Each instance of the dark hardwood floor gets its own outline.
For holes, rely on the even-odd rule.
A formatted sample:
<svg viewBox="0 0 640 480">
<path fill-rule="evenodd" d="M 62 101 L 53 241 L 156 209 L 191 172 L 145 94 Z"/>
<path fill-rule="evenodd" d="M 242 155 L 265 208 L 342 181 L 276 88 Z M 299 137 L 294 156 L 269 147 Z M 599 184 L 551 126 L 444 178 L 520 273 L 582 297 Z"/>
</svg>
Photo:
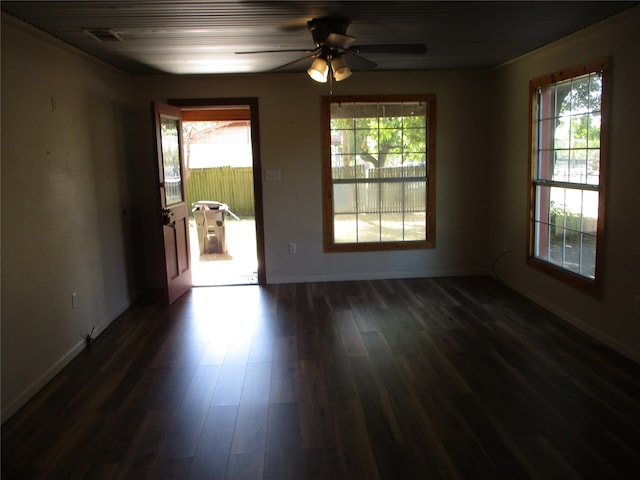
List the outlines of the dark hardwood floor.
<svg viewBox="0 0 640 480">
<path fill-rule="evenodd" d="M 2 427 L 2 479 L 148 478 L 207 479 L 313 479 L 550 478 L 639 478 L 640 466 L 640 367 L 615 353 L 487 277 L 474 277 L 203 288 L 194 289 L 168 309 L 152 301 L 140 301 L 113 324 Z"/>
</svg>

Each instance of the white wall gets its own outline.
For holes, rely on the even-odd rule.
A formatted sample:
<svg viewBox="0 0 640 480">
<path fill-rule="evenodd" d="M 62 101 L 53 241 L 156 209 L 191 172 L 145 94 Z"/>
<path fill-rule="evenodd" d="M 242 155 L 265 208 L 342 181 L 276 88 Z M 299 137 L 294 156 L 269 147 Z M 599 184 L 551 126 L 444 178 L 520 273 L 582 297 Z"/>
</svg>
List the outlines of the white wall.
<svg viewBox="0 0 640 480">
<path fill-rule="evenodd" d="M 16 26 L 16 21 L 6 22 L 2 18 L 2 245 L 2 287 L 1 298 L 2 346 L 2 414 L 3 420 L 23 403 L 84 346 L 83 338 L 95 325 L 97 334 L 128 306 L 134 293 L 127 170 L 132 150 L 129 117 L 132 95 L 132 83 L 130 77 L 48 43 Z M 78 292 L 78 309 L 72 309 L 71 292 Z"/>
<path fill-rule="evenodd" d="M 322 253 L 321 126 L 320 108 L 321 96 L 329 93 L 329 85 L 315 83 L 305 74 L 282 74 L 231 76 L 170 76 L 138 77 L 136 95 L 141 109 L 147 109 L 150 101 L 177 98 L 257 97 L 259 103 L 262 168 L 281 170 L 282 182 L 263 182 L 263 194 L 267 279 L 269 283 L 487 273 L 488 269 L 488 239 L 486 231 L 490 215 L 485 187 L 490 177 L 486 168 L 489 159 L 486 139 L 488 134 L 487 109 L 487 72 L 423 72 L 401 73 L 380 72 L 356 73 L 346 81 L 334 85 L 334 95 L 353 94 L 429 93 L 437 96 L 436 185 L 437 199 L 436 248 L 431 250 L 355 253 Z M 297 243 L 297 255 L 289 255 L 289 242 Z M 141 155 L 151 158 L 152 153 L 149 149 Z"/>
<path fill-rule="evenodd" d="M 640 291 L 640 189 L 638 183 L 640 172 L 638 141 L 640 102 L 640 64 L 638 53 L 640 42 L 640 6 L 631 11 L 541 49 L 495 71 L 492 76 L 493 94 L 495 101 L 492 170 L 494 178 L 492 255 L 496 259 L 507 245 L 514 252 L 499 261 L 495 269 L 506 283 L 629 356 L 640 362 L 640 315 L 634 313 L 634 298 Z M 611 107 L 606 214 L 606 238 L 603 262 L 603 294 L 601 299 L 594 299 L 524 265 L 526 252 L 528 121 L 528 83 L 531 79 L 569 67 L 601 58 L 611 56 Z"/>
</svg>

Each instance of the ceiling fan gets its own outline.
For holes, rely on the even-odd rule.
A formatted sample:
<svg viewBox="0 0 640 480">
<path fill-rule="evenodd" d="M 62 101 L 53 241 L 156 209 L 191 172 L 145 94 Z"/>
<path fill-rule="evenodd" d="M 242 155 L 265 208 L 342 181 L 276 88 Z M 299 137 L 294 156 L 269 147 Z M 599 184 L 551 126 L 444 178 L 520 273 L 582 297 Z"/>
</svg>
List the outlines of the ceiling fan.
<svg viewBox="0 0 640 480">
<path fill-rule="evenodd" d="M 247 54 L 283 52 L 305 52 L 307 55 L 273 69 L 278 70 L 309 59 L 314 58 L 307 72 L 313 80 L 324 83 L 329 79 L 340 81 L 349 77 L 352 73 L 352 68 L 356 70 L 367 70 L 377 67 L 376 63 L 361 56 L 360 54 L 422 54 L 426 53 L 426 46 L 422 44 L 402 44 L 352 45 L 356 38 L 345 33 L 350 22 L 344 18 L 334 17 L 322 17 L 313 19 L 307 22 L 307 27 L 311 33 L 315 45 L 315 49 L 292 49 L 264 50 L 248 52 L 235 52 L 239 54 Z"/>
</svg>

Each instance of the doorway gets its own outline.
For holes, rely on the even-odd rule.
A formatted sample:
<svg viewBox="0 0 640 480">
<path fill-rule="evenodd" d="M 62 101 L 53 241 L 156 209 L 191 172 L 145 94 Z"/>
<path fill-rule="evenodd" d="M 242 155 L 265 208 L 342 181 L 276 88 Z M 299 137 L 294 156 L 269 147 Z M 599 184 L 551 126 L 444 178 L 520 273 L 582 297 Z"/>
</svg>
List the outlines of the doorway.
<svg viewBox="0 0 640 480">
<path fill-rule="evenodd" d="M 257 99 L 208 99 L 204 100 L 170 100 L 171 104 L 181 107 L 182 113 L 185 176 L 188 204 L 192 210 L 189 221 L 191 267 L 193 286 L 265 284 L 264 254 L 262 235 L 261 172 L 260 168 Z"/>
</svg>

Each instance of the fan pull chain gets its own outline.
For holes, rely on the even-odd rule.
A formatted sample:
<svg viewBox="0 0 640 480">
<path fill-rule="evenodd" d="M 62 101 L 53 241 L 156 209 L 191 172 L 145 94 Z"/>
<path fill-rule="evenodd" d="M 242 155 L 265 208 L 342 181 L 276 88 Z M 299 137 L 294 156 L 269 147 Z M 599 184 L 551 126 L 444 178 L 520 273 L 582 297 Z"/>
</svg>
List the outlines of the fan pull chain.
<svg viewBox="0 0 640 480">
<path fill-rule="evenodd" d="M 328 55 L 327 58 L 328 67 L 328 71 L 330 90 L 330 96 L 329 94 L 330 99 L 329 99 L 331 102 L 331 97 L 333 93 L 333 74 L 332 59 L 331 55 Z"/>
<path fill-rule="evenodd" d="M 333 73 L 331 67 L 329 69 L 329 74 L 330 92 L 330 100 L 333 93 Z"/>
</svg>

